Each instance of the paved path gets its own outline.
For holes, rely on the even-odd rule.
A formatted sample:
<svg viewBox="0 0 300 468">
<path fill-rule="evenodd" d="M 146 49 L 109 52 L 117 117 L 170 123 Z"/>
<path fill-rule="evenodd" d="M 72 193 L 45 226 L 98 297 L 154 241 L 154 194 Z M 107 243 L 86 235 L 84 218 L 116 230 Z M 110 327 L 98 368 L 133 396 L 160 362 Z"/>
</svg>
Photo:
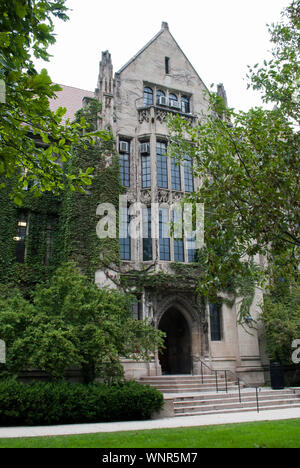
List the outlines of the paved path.
<svg viewBox="0 0 300 468">
<path fill-rule="evenodd" d="M 122 431 L 155 429 L 162 428 L 190 427 L 195 426 L 211 425 L 248 422 L 253 421 L 261 421 L 278 420 L 300 418 L 300 408 L 287 408 L 289 409 L 264 410 L 259 413 L 255 412 L 245 412 L 225 414 L 177 417 L 153 420 L 109 423 L 51 426 L 0 428 L 0 438 L 34 437 L 39 436 L 46 436 L 65 435 L 112 432 Z"/>
</svg>

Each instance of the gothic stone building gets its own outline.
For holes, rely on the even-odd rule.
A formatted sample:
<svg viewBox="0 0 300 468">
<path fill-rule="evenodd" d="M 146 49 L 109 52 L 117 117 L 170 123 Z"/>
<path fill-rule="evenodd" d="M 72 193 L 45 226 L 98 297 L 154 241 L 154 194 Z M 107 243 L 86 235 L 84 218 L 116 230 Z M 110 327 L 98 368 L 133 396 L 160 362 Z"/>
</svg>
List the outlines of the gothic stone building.
<svg viewBox="0 0 300 468">
<path fill-rule="evenodd" d="M 168 132 L 166 117 L 169 113 L 178 113 L 193 124 L 197 121 L 199 114 L 207 109 L 204 92 L 207 88 L 171 34 L 167 23 L 162 23 L 162 28 L 154 38 L 114 75 L 111 57 L 108 51 L 102 53 L 98 83 L 95 95 L 102 104 L 101 128 L 111 128 L 115 137 L 120 159 L 121 182 L 127 191 L 128 204 L 140 201 L 147 207 L 143 211 L 143 224 L 151 220 L 151 207 L 153 203 L 165 204 L 159 211 L 159 238 L 133 239 L 128 236 L 119 240 L 123 272 L 153 265 L 155 272 L 171 273 L 173 263 L 192 264 L 195 253 L 191 239 L 178 240 L 162 238 L 161 226 L 172 218 L 171 203 L 181 200 L 185 194 L 196 189 L 200 181 L 193 177 L 192 162 L 188 159 L 180 166 L 167 156 Z M 264 382 L 259 332 L 253 329 L 249 330 L 237 324 L 237 303 L 230 307 L 223 303 L 221 307 L 216 305 L 203 305 L 188 282 L 172 283 L 158 289 L 145 285 L 141 292 L 136 312 L 138 318 L 149 318 L 155 326 L 166 332 L 166 348 L 163 354 L 154 356 L 151 362 L 124 361 L 126 377 L 137 378 L 146 375 L 175 374 L 200 374 L 201 361 L 216 369 L 229 369 L 235 372 L 248 383 L 260 383 Z M 110 285 L 114 286 L 110 279 L 112 272 L 100 270 L 95 272 L 95 280 L 99 287 Z M 257 290 L 251 309 L 251 316 L 256 319 L 262 296 Z M 122 219 L 121 229 L 126 230 L 128 219 L 127 214 Z M 223 87 L 219 85 L 219 92 L 225 95 Z M 61 94 L 67 93 L 68 87 Z M 70 106 L 74 105 L 71 98 Z"/>
</svg>

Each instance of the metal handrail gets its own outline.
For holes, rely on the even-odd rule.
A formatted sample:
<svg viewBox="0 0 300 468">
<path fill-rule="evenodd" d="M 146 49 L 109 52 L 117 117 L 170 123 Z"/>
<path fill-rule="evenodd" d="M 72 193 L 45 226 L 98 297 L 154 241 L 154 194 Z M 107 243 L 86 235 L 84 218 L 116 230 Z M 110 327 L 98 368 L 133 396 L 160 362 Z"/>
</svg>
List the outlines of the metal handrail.
<svg viewBox="0 0 300 468">
<path fill-rule="evenodd" d="M 201 375 L 202 385 L 203 383 L 203 366 L 207 368 L 211 373 L 215 373 L 216 388 L 217 394 L 219 391 L 218 372 L 220 372 L 224 373 L 225 381 L 225 392 L 228 393 L 228 382 L 227 373 L 231 373 L 234 377 L 237 382 L 238 388 L 239 398 L 239 402 L 242 403 L 241 384 L 241 380 L 234 371 L 227 369 L 221 369 L 219 370 L 213 369 L 205 363 L 200 359 L 199 360 L 201 364 Z M 256 404 L 257 408 L 257 412 L 259 412 L 259 404 L 258 389 L 261 387 L 255 386 Z M 243 381 L 243 386 L 247 388 L 254 388 L 247 386 Z"/>
</svg>

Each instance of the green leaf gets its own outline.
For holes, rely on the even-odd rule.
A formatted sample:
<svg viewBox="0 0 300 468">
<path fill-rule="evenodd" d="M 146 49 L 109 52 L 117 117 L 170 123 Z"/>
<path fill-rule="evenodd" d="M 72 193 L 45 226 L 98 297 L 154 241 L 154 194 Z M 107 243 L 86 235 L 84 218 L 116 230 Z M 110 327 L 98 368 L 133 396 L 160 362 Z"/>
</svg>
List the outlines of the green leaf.
<svg viewBox="0 0 300 468">
<path fill-rule="evenodd" d="M 18 0 L 15 0 L 15 9 L 17 16 L 21 19 L 22 19 L 26 16 L 27 12 L 27 6 L 22 2 Z"/>
</svg>

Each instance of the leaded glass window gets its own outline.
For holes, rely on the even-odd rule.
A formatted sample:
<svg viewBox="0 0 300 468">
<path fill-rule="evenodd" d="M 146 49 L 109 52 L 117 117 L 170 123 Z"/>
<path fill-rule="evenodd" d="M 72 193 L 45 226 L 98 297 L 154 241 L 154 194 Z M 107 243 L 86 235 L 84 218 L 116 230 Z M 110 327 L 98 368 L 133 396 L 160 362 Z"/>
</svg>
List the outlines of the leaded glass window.
<svg viewBox="0 0 300 468">
<path fill-rule="evenodd" d="M 170 261 L 170 247 L 169 224 L 169 209 L 167 208 L 163 208 L 159 210 L 159 244 L 160 256 L 160 260 Z"/>
<path fill-rule="evenodd" d="M 152 260 L 153 253 L 152 252 L 152 241 L 151 220 L 151 207 L 147 207 L 142 210 L 143 228 L 143 261 L 148 261 Z"/>
<path fill-rule="evenodd" d="M 143 318 L 143 310 L 142 301 L 141 297 L 137 297 L 131 301 L 131 307 L 133 318 L 136 320 L 142 320 Z"/>
<path fill-rule="evenodd" d="M 173 106 L 174 105 L 175 107 L 178 102 L 178 99 L 176 95 L 172 93 L 169 93 L 169 102 L 170 106 Z"/>
<path fill-rule="evenodd" d="M 187 238 L 187 244 L 188 262 L 191 263 L 192 263 L 196 261 L 196 257 L 195 240 L 195 236 L 192 236 Z"/>
<path fill-rule="evenodd" d="M 157 90 L 156 93 L 156 103 L 158 106 L 161 102 L 160 101 L 161 96 L 163 98 L 165 98 L 165 93 L 161 90 Z"/>
<path fill-rule="evenodd" d="M 182 210 L 180 209 L 181 210 L 174 209 L 173 212 L 173 229 L 172 233 L 174 240 L 173 239 L 174 253 L 174 261 L 177 262 L 184 262 L 184 243 L 182 233 L 183 228 L 182 215 Z"/>
<path fill-rule="evenodd" d="M 121 210 L 120 231 L 120 256 L 121 260 L 130 260 L 131 258 L 131 240 L 129 234 L 129 224 L 130 220 L 128 208 L 126 207 L 122 207 Z"/>
<path fill-rule="evenodd" d="M 142 178 L 142 188 L 150 188 L 151 186 L 151 165 L 150 154 L 143 154 L 141 157 Z"/>
<path fill-rule="evenodd" d="M 168 188 L 168 176 L 167 157 L 166 153 L 167 151 L 167 147 L 166 143 L 162 142 L 157 142 L 156 148 L 157 156 L 157 184 L 159 188 Z"/>
<path fill-rule="evenodd" d="M 193 192 L 194 188 L 194 184 L 192 166 L 192 161 L 191 157 L 187 156 L 186 155 L 184 162 L 184 178 L 185 192 Z"/>
<path fill-rule="evenodd" d="M 187 96 L 182 96 L 181 99 L 181 108 L 182 112 L 187 113 L 191 112 L 190 111 L 190 103 L 189 98 L 185 97 Z"/>
<path fill-rule="evenodd" d="M 181 189 L 181 174 L 180 165 L 178 161 L 173 157 L 172 159 L 171 157 L 171 176 L 172 190 L 176 190 L 180 191 Z"/>
<path fill-rule="evenodd" d="M 120 151 L 119 159 L 120 161 L 120 172 L 121 184 L 125 187 L 129 187 L 130 185 L 130 143 L 128 142 L 126 151 Z"/>
<path fill-rule="evenodd" d="M 209 305 L 210 317 L 210 325 L 211 341 L 221 341 L 222 339 L 222 328 L 221 323 L 222 317 L 222 308 L 221 304 L 211 304 Z"/>
<path fill-rule="evenodd" d="M 149 106 L 153 105 L 153 90 L 149 87 L 144 87 L 144 106 Z"/>
</svg>

